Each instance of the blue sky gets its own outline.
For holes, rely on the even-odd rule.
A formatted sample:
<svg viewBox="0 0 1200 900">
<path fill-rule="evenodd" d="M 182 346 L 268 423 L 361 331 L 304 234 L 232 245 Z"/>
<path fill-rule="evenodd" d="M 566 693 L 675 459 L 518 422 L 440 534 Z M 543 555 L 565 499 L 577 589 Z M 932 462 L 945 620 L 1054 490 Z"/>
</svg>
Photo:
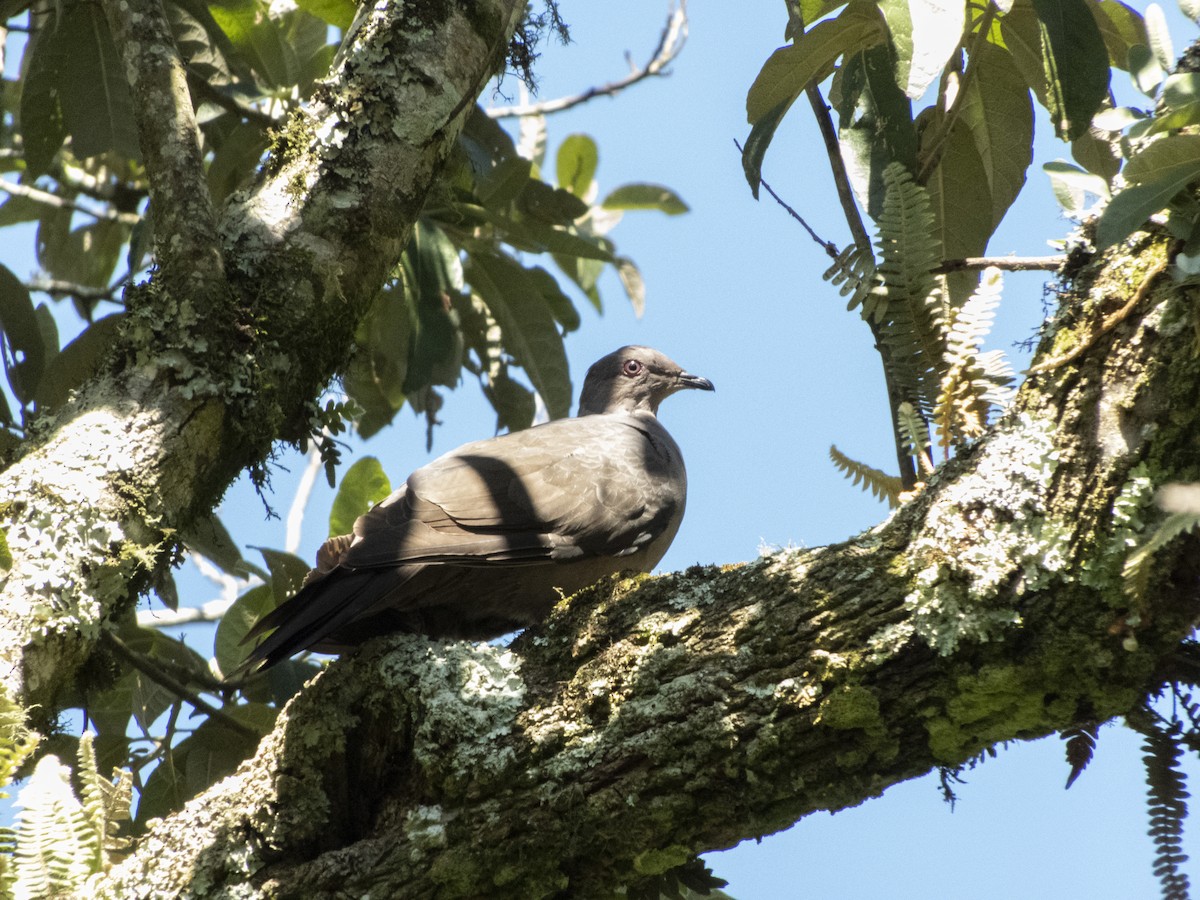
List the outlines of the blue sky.
<svg viewBox="0 0 1200 900">
<path fill-rule="evenodd" d="M 894 467 L 879 361 L 864 323 L 820 276 L 828 264 L 823 252 L 772 201 L 751 198 L 733 142 L 746 137 L 744 95 L 763 61 L 783 41 L 784 3 L 755 0 L 734 4 L 692 0 L 689 42 L 667 78 L 650 80 L 613 99 L 604 97 L 549 119 L 550 155 L 574 131 L 593 135 L 600 147 L 600 191 L 638 180 L 669 185 L 692 207 L 686 216 L 630 212 L 612 235 L 620 251 L 640 264 L 648 288 L 645 315 L 635 318 L 614 276 L 602 283 L 606 310 L 600 317 L 580 298 L 583 327 L 566 340 L 576 388 L 591 361 L 625 343 L 651 344 L 716 384 L 716 394 L 688 393 L 668 400 L 660 414 L 687 457 L 690 487 L 687 518 L 661 569 L 752 559 L 763 547 L 814 546 L 844 539 L 882 520 L 887 508 L 845 481 L 827 460 L 829 444 L 878 467 Z M 1138 736 L 1117 727 L 1103 729 L 1095 760 L 1069 792 L 1062 789 L 1068 771 L 1057 738 L 1009 747 L 967 775 L 954 813 L 941 800 L 935 776 L 917 779 L 847 812 L 813 815 L 786 832 L 708 858 L 738 900 L 777 898 L 1007 898 L 1023 896 L 1122 898 L 1155 896 Z M 548 46 L 538 66 L 543 99 L 574 93 L 624 74 L 626 50 L 640 63 L 648 56 L 666 19 L 667 5 L 636 0 L 576 1 L 561 4 L 574 38 L 570 47 Z M 764 167 L 765 178 L 823 237 L 844 246 L 848 238 L 813 121 L 798 106 L 781 128 Z M 992 243 L 991 254 L 1040 255 L 1069 230 L 1051 196 L 1039 163 L 1066 154 L 1039 108 L 1037 157 L 1024 192 Z M 1008 351 L 1018 369 L 1026 362 L 1013 344 L 1030 336 L 1042 321 L 1044 276 L 1006 274 L 1003 307 L 990 345 Z M 393 427 L 356 452 L 378 455 L 396 484 L 427 459 L 423 421 L 402 411 Z M 447 397 L 432 455 L 492 432 L 493 415 L 472 383 Z M 231 491 L 221 509 L 239 544 L 283 547 L 284 525 L 266 518 L 254 492 L 243 483 Z M 309 559 L 323 538 L 332 494 L 321 478 L 306 517 L 300 554 Z M 275 507 L 285 514 L 304 460 L 286 455 L 274 475 Z M 190 575 L 181 582 L 184 603 L 211 600 L 213 587 Z M 27 246 L 8 245 L 0 258 L 21 276 L 31 269 Z M 1182 23 L 1175 31 L 1178 49 L 1196 34 Z M 202 628 L 195 641 L 202 654 L 211 647 Z M 511 78 L 501 88 L 515 98 L 518 84 Z M 1200 883 L 1200 867 L 1193 861 L 1189 875 Z"/>
</svg>

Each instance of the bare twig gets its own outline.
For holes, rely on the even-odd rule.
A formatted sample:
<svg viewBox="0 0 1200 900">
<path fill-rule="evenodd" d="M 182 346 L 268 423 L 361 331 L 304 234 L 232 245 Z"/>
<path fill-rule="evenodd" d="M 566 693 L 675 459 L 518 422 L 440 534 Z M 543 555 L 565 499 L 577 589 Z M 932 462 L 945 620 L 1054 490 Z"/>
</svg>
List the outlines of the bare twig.
<svg viewBox="0 0 1200 900">
<path fill-rule="evenodd" d="M 233 600 L 217 599 L 205 603 L 198 607 L 181 607 L 176 610 L 142 610 L 137 613 L 137 623 L 141 628 L 165 628 L 181 626 L 195 623 L 219 621 L 232 604 Z"/>
<path fill-rule="evenodd" d="M 947 274 L 952 272 L 981 270 L 992 267 L 1007 271 L 1056 271 L 1067 261 L 1065 254 L 1041 257 L 973 257 L 945 260 L 932 270 L 934 274 Z"/>
<path fill-rule="evenodd" d="M 1167 268 L 1168 261 L 1164 258 L 1149 269 L 1129 301 L 1119 310 L 1106 317 L 1097 330 L 1083 338 L 1080 343 L 1071 350 L 1061 355 L 1050 359 L 1029 368 L 1026 374 L 1036 374 L 1052 370 L 1075 360 L 1092 347 L 1101 337 L 1127 318 L 1136 307 L 1148 294 L 1154 282 Z"/>
<path fill-rule="evenodd" d="M 146 676 L 185 701 L 194 708 L 205 713 L 211 718 L 244 735 L 256 739 L 261 735 L 257 732 L 206 701 L 185 685 L 159 668 L 140 654 L 134 651 L 112 632 L 106 632 L 104 638 L 117 655 Z"/>
<path fill-rule="evenodd" d="M 863 259 L 873 262 L 875 258 L 871 241 L 855 200 L 828 107 L 816 83 L 810 83 L 805 89 L 824 142 L 842 209 L 856 246 Z M 895 381 L 889 348 L 883 338 L 881 326 L 872 317 L 866 320 L 883 363 L 884 377 L 892 423 L 892 429 L 900 477 L 905 491 L 911 491 L 918 482 L 916 467 L 901 431 L 898 415 L 899 405 L 906 400 Z"/>
<path fill-rule="evenodd" d="M 122 213 L 111 209 L 103 208 L 98 209 L 87 206 L 46 191 L 0 178 L 0 190 L 13 196 L 20 196 L 46 206 L 79 212 L 99 220 L 119 222 L 130 226 L 136 225 L 142 218 L 134 213 Z"/>
<path fill-rule="evenodd" d="M 664 70 L 678 55 L 682 49 L 688 33 L 688 21 L 686 13 L 686 0 L 679 0 L 679 5 L 672 8 L 657 45 L 648 63 L 641 68 L 631 65 L 631 72 L 625 77 L 601 86 L 591 87 L 579 94 L 541 102 L 489 108 L 486 112 L 492 119 L 541 115 L 563 111 L 579 105 L 599 96 L 612 96 L 647 78 L 665 74 Z"/>
<path fill-rule="evenodd" d="M 86 301 L 113 301 L 128 279 L 123 279 L 107 287 L 95 287 L 58 279 L 46 279 L 36 278 L 29 281 L 25 286 L 29 291 L 43 293 L 58 297 L 67 296 Z"/>
<path fill-rule="evenodd" d="M 304 514 L 318 475 L 323 465 L 319 450 L 314 446 L 310 452 L 308 460 L 286 519 L 286 527 L 285 548 L 286 552 L 294 554 L 298 551 Z"/>
</svg>

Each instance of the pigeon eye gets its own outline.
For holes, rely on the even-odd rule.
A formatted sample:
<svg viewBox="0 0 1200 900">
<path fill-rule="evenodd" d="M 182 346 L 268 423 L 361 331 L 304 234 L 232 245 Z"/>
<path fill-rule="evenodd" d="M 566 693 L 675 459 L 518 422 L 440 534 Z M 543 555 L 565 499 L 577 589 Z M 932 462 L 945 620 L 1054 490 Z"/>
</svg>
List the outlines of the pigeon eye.
<svg viewBox="0 0 1200 900">
<path fill-rule="evenodd" d="M 636 376 L 642 372 L 644 367 L 642 363 L 635 359 L 629 359 L 624 362 L 622 369 L 623 373 L 627 376 Z"/>
</svg>

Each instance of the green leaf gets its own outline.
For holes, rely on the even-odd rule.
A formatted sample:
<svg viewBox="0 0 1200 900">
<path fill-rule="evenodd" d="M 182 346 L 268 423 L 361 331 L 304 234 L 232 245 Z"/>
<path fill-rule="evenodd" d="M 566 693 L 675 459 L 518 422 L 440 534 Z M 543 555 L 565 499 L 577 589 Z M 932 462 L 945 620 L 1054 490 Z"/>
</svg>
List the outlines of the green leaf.
<svg viewBox="0 0 1200 900">
<path fill-rule="evenodd" d="M 348 30 L 356 10 L 356 6 L 353 0 L 297 0 L 297 6 L 301 9 L 344 32 Z"/>
<path fill-rule="evenodd" d="M 1152 142 L 1129 161 L 1123 172 L 1130 185 L 1114 196 L 1104 211 L 1097 226 L 1096 245 L 1101 250 L 1123 239 L 1134 230 L 1142 226 L 1149 217 L 1164 208 L 1187 185 L 1200 178 L 1200 135 L 1175 135 Z"/>
<path fill-rule="evenodd" d="M 1033 109 L 1023 78 L 1011 54 L 998 46 L 984 42 L 970 63 L 977 68 L 965 84 L 965 94 L 960 103 L 961 120 L 969 129 L 985 173 L 990 194 L 993 230 L 998 225 L 1024 185 L 1028 167 L 1032 161 Z"/>
<path fill-rule="evenodd" d="M 270 577 L 267 572 L 245 560 L 237 546 L 218 516 L 210 514 L 192 521 L 188 527 L 180 531 L 179 538 L 190 551 L 198 553 L 216 565 L 223 571 L 238 578 L 247 579 L 255 575 L 265 580 Z"/>
<path fill-rule="evenodd" d="M 58 85 L 64 124 L 71 137 L 72 154 L 82 159 L 112 150 L 131 160 L 140 160 L 140 148 L 133 113 L 133 104 L 122 66 L 101 8 L 97 4 L 81 3 L 66 6 L 54 40 L 55 47 L 62 55 L 59 60 Z"/>
<path fill-rule="evenodd" d="M 23 404 L 32 399 L 42 374 L 46 355 L 41 331 L 29 292 L 15 275 L 6 267 L 0 265 L 0 328 L 9 347 L 12 361 L 7 367 L 7 377 L 15 395 Z"/>
<path fill-rule="evenodd" d="M 1175 68 L 1176 58 L 1164 12 L 1157 3 L 1149 3 L 1146 9 L 1144 20 L 1148 44 L 1161 68 L 1168 72 Z"/>
<path fill-rule="evenodd" d="M 917 171 L 917 133 L 912 116 L 912 102 L 897 85 L 894 76 L 894 54 L 888 45 L 877 45 L 846 59 L 835 82 L 838 87 L 839 141 L 852 186 L 859 201 L 876 220 L 882 208 L 884 192 L 883 170 L 895 161 L 909 171 Z"/>
<path fill-rule="evenodd" d="M 632 307 L 636 317 L 641 318 L 644 313 L 645 305 L 645 287 L 644 280 L 639 269 L 632 260 L 624 257 L 619 257 L 615 260 L 619 278 Z"/>
<path fill-rule="evenodd" d="M 757 199 L 762 178 L 761 169 L 764 157 L 780 122 L 791 106 L 791 101 L 785 101 L 763 116 L 754 124 L 742 150 L 742 161 L 745 177 L 751 188 L 753 197 Z"/>
<path fill-rule="evenodd" d="M 254 547 L 262 555 L 270 573 L 270 587 L 277 603 L 282 603 L 299 589 L 311 568 L 305 561 L 290 553 L 263 547 Z"/>
<path fill-rule="evenodd" d="M 569 191 L 579 198 L 586 198 L 592 186 L 598 163 L 598 150 L 595 142 L 588 134 L 570 134 L 560 145 L 556 158 L 556 175 L 558 187 Z"/>
<path fill-rule="evenodd" d="M 1160 99 L 1162 108 L 1147 133 L 1151 134 L 1179 129 L 1200 123 L 1200 74 L 1192 73 L 1182 73 L 1168 76 L 1162 85 Z"/>
<path fill-rule="evenodd" d="M 115 313 L 97 320 L 89 326 L 50 360 L 37 384 L 34 399 L 39 410 L 51 410 L 61 407 L 67 400 L 71 391 L 77 389 L 96 373 L 105 353 L 114 345 L 123 313 Z"/>
<path fill-rule="evenodd" d="M 0 572 L 7 572 L 12 568 L 13 558 L 7 541 L 6 532 L 0 528 Z"/>
<path fill-rule="evenodd" d="M 1107 97 L 1110 73 L 1106 49 L 1099 28 L 1086 0 L 1033 0 L 1033 6 L 1041 26 L 1043 63 L 1046 71 L 1049 108 L 1058 135 L 1071 141 L 1084 132 L 1090 124 L 1092 117 Z"/>
<path fill-rule="evenodd" d="M 1110 67 L 1127 69 L 1129 50 L 1134 45 L 1148 45 L 1148 36 L 1142 15 L 1119 0 L 1102 0 L 1091 7 L 1107 49 Z"/>
<path fill-rule="evenodd" d="M 406 297 L 411 302 L 410 311 L 412 326 L 403 392 L 410 394 L 435 384 L 454 386 L 458 383 L 462 356 L 462 340 L 457 325 L 457 318 L 449 303 L 450 295 L 463 289 L 462 271 L 457 249 L 440 229 L 422 220 L 414 228 L 412 237 L 403 257 Z"/>
<path fill-rule="evenodd" d="M 355 425 L 358 433 L 366 439 L 389 423 L 405 402 L 404 383 L 408 369 L 408 352 L 413 330 L 404 290 L 396 287 L 385 287 L 376 297 L 356 333 L 357 350 L 350 363 L 343 380 L 347 394 L 365 410 Z"/>
<path fill-rule="evenodd" d="M 941 244 L 943 260 L 983 255 L 994 229 L 995 212 L 1012 193 L 1013 184 L 994 172 L 1003 172 L 1003 162 L 993 159 L 993 175 L 1005 193 L 999 198 L 993 197 L 987 165 L 980 153 L 969 125 L 960 117 L 953 125 L 945 140 L 939 163 L 926 183 L 935 216 L 935 233 Z M 956 285 L 952 295 L 958 300 L 961 287 L 969 294 L 973 284 L 968 288 Z M 941 129 L 930 126 L 926 133 Z"/>
<path fill-rule="evenodd" d="M 239 122 L 216 144 L 212 160 L 207 169 L 206 178 L 214 204 L 221 203 L 244 182 L 253 176 L 259 160 L 266 150 L 269 138 L 266 132 L 258 125 L 247 122 Z"/>
<path fill-rule="evenodd" d="M 1092 128 L 1071 143 L 1071 156 L 1088 171 L 1098 176 L 1107 184 L 1111 184 L 1113 178 L 1120 170 L 1121 160 L 1114 148 L 1112 143 L 1102 131 Z"/>
<path fill-rule="evenodd" d="M 44 238 L 39 249 L 39 263 L 55 278 L 92 287 L 107 287 L 118 263 L 129 232 L 129 227 L 110 220 L 101 220 L 64 233 L 60 226 L 71 218 L 68 214 L 64 219 L 55 217 L 48 228 L 39 229 L 39 238 Z M 43 225 L 50 221 L 43 219 Z"/>
<path fill-rule="evenodd" d="M 1148 98 L 1154 98 L 1163 80 L 1165 73 L 1148 46 L 1139 44 L 1131 47 L 1128 56 L 1128 67 L 1135 87 Z"/>
<path fill-rule="evenodd" d="M 250 646 L 241 643 L 256 622 L 276 607 L 275 598 L 270 585 L 260 585 L 241 594 L 226 611 L 217 625 L 214 641 L 214 656 L 221 674 L 228 675 L 240 665 L 250 651 Z"/>
<path fill-rule="evenodd" d="M 589 212 L 588 205 L 571 192 L 562 188 L 555 188 L 537 179 L 529 178 L 525 182 L 516 199 L 516 206 L 526 217 L 525 224 L 535 231 L 540 224 L 568 226 Z"/>
<path fill-rule="evenodd" d="M 352 534 L 355 520 L 392 492 L 391 483 L 378 459 L 370 456 L 359 459 L 343 474 L 340 486 L 331 508 L 329 523 L 329 537 Z"/>
<path fill-rule="evenodd" d="M 753 124 L 772 112 L 781 104 L 791 104 L 809 83 L 823 80 L 832 70 L 837 59 L 845 53 L 857 51 L 884 41 L 887 34 L 884 22 L 875 4 L 854 0 L 837 18 L 820 22 L 789 46 L 778 49 L 768 59 L 749 90 L 746 103 L 748 123 Z"/>
<path fill-rule="evenodd" d="M 20 97 L 20 126 L 26 167 L 25 178 L 31 181 L 47 171 L 67 137 L 67 129 L 64 123 L 60 98 L 59 85 L 62 56 L 55 44 L 55 32 L 50 27 L 38 30 L 27 46 L 25 58 L 27 66 Z"/>
<path fill-rule="evenodd" d="M 473 253 L 468 261 L 467 278 L 500 326 L 505 346 L 525 371 L 545 403 L 551 419 L 565 417 L 569 413 L 572 393 L 568 366 L 562 340 L 545 297 L 540 293 L 538 284 L 520 264 L 503 254 Z"/>
<path fill-rule="evenodd" d="M 678 215 L 689 211 L 687 204 L 676 194 L 668 188 L 657 184 L 637 183 L 620 186 L 607 195 L 602 204 L 603 208 L 615 210 L 658 210 L 669 215 Z"/>
<path fill-rule="evenodd" d="M 1101 177 L 1063 160 L 1057 160 L 1043 165 L 1043 169 L 1049 177 L 1056 200 L 1068 215 L 1077 216 L 1085 212 L 1086 194 L 1090 193 L 1106 199 L 1109 195 L 1108 183 Z"/>
</svg>

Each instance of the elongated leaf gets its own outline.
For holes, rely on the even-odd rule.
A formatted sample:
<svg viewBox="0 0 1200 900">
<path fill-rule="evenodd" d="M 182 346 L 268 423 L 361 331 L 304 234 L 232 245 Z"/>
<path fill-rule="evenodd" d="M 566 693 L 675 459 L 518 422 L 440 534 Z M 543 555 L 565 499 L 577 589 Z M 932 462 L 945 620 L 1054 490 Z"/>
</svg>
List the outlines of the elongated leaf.
<svg viewBox="0 0 1200 900">
<path fill-rule="evenodd" d="M 62 54 L 56 46 L 54 33 L 49 29 L 41 29 L 30 41 L 26 50 L 27 68 L 21 91 L 20 110 L 20 124 L 26 167 L 26 177 L 32 179 L 46 172 L 68 136 L 63 118 L 59 89 L 59 76 Z"/>
<path fill-rule="evenodd" d="M 1194 73 L 1172 74 L 1163 81 L 1160 98 L 1163 109 L 1155 118 L 1148 133 L 1153 134 L 1182 128 L 1200 123 L 1200 74 Z"/>
<path fill-rule="evenodd" d="M 10 349 L 12 360 L 9 364 L 7 374 L 9 382 L 17 398 L 23 402 L 31 400 L 42 375 L 46 355 L 41 331 L 29 292 L 8 268 L 0 265 L 0 328 Z"/>
<path fill-rule="evenodd" d="M 1171 71 L 1175 66 L 1175 53 L 1165 15 L 1158 3 L 1151 3 L 1146 7 L 1144 22 L 1149 46 L 1161 68 L 1165 71 Z"/>
<path fill-rule="evenodd" d="M 517 262 L 505 256 L 485 253 L 474 253 L 468 261 L 467 278 L 500 325 L 505 345 L 525 371 L 545 403 L 551 418 L 565 417 L 569 413 L 572 393 L 568 366 L 562 340 L 546 300 L 539 291 L 537 284 Z"/>
<path fill-rule="evenodd" d="M 757 199 L 762 178 L 761 169 L 766 152 L 782 119 L 790 108 L 792 101 L 784 101 L 754 123 L 742 151 L 742 161 L 744 174 L 752 192 L 753 197 Z"/>
<path fill-rule="evenodd" d="M 1025 183 L 1027 169 L 1032 161 L 1033 109 L 1028 90 L 1011 54 L 998 46 L 984 42 L 970 63 L 978 68 L 966 82 L 960 108 L 961 119 L 969 129 L 986 176 L 990 193 L 993 229 L 998 225 Z"/>
<path fill-rule="evenodd" d="M 369 456 L 360 458 L 344 473 L 330 512 L 329 525 L 329 537 L 352 533 L 355 520 L 366 512 L 376 503 L 391 494 L 391 483 L 378 459 Z"/>
<path fill-rule="evenodd" d="M 310 570 L 309 566 L 305 561 L 290 553 L 263 547 L 255 547 L 263 557 L 271 576 L 271 589 L 277 604 L 281 603 L 297 590 Z"/>
<path fill-rule="evenodd" d="M 953 259 L 983 255 L 994 229 L 995 211 L 1003 203 L 1004 197 L 998 202 L 992 195 L 988 169 L 979 151 L 973 133 L 963 119 L 959 117 L 945 140 L 939 163 L 929 178 L 927 185 L 936 220 L 935 233 L 942 246 L 942 259 Z M 957 272 L 948 278 L 952 303 L 962 302 L 975 288 L 976 276 Z M 1011 196 L 1012 184 L 1001 182 L 1007 196 Z M 1003 163 L 995 163 L 1003 173 Z"/>
<path fill-rule="evenodd" d="M 1107 95 L 1110 75 L 1106 50 L 1099 28 L 1086 0 L 1033 0 L 1033 7 L 1041 24 L 1043 60 L 1047 76 L 1049 110 L 1058 135 L 1071 141 L 1084 132 Z"/>
<path fill-rule="evenodd" d="M 1148 45 L 1149 40 L 1142 15 L 1119 0 L 1102 0 L 1091 6 L 1107 50 L 1110 67 L 1128 69 L 1128 56 L 1130 48 L 1135 45 Z"/>
<path fill-rule="evenodd" d="M 1200 178 L 1200 135 L 1174 135 L 1154 142 L 1132 158 L 1125 168 L 1125 176 L 1130 183 L 1129 187 L 1115 195 L 1104 211 L 1098 224 L 1096 241 L 1098 249 L 1103 249 L 1121 240 L 1144 223 L 1148 217 L 1162 209 L 1188 184 Z"/>
<path fill-rule="evenodd" d="M 598 164 L 598 151 L 595 141 L 587 134 L 573 134 L 565 138 L 559 148 L 556 159 L 556 175 L 558 186 L 569 191 L 579 198 L 586 198 L 592 185 Z"/>
<path fill-rule="evenodd" d="M 1057 160 L 1043 164 L 1043 169 L 1050 178 L 1055 198 L 1066 213 L 1072 216 L 1079 216 L 1086 212 L 1086 195 L 1090 193 L 1106 199 L 1109 195 L 1108 184 L 1103 178 L 1062 160 Z"/>
<path fill-rule="evenodd" d="M 89 326 L 50 360 L 36 386 L 35 399 L 39 410 L 50 410 L 60 407 L 68 398 L 70 392 L 82 386 L 84 382 L 95 374 L 104 355 L 114 345 L 123 313 L 116 313 L 99 319 Z"/>
<path fill-rule="evenodd" d="M 689 211 L 687 204 L 670 189 L 660 185 L 640 183 L 620 186 L 606 196 L 602 204 L 605 209 L 634 210 L 657 210 L 670 215 L 678 215 Z"/>
<path fill-rule="evenodd" d="M 462 289 L 462 271 L 455 247 L 441 230 L 426 222 L 418 222 L 404 257 L 406 298 L 410 301 L 413 327 L 410 340 L 407 369 L 403 389 L 408 395 L 434 384 L 450 386 L 457 384 L 461 367 L 462 342 L 457 327 L 456 315 L 448 301 L 450 295 Z"/>
<path fill-rule="evenodd" d="M 58 83 L 65 127 L 70 135 L 72 152 L 78 157 L 90 157 L 112 150 L 131 160 L 140 160 L 140 150 L 130 94 L 123 70 L 102 10 L 97 4 L 80 3 L 66 6 L 54 41 L 63 54 Z"/>
<path fill-rule="evenodd" d="M 820 81 L 830 73 L 836 60 L 848 51 L 855 51 L 882 42 L 886 37 L 886 27 L 875 4 L 854 1 L 835 19 L 820 22 L 789 46 L 778 49 L 771 55 L 751 86 L 746 102 L 748 123 L 754 124 L 782 104 L 791 104 L 811 81 Z"/>
</svg>

